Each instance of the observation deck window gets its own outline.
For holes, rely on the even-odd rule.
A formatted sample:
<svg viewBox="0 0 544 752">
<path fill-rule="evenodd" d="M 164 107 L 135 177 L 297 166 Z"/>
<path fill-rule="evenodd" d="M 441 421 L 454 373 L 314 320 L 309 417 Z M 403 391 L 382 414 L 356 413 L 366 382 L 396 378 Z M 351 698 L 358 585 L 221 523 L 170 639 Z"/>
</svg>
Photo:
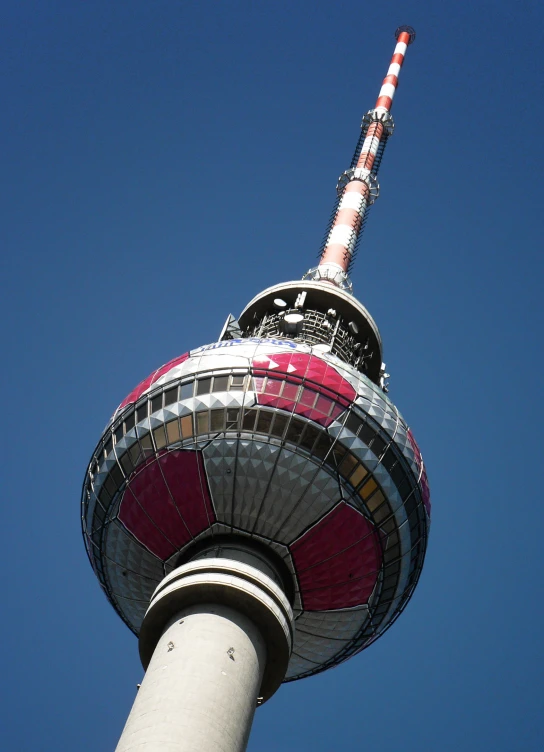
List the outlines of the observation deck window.
<svg viewBox="0 0 544 752">
<path fill-rule="evenodd" d="M 270 430 L 273 416 L 272 412 L 261 410 L 258 418 L 257 425 L 255 430 L 260 433 L 268 434 Z"/>
<path fill-rule="evenodd" d="M 243 430 L 250 431 L 254 431 L 255 422 L 258 410 L 254 409 L 246 409 L 244 413 L 242 425 Z"/>
<path fill-rule="evenodd" d="M 288 422 L 288 416 L 280 413 L 276 413 L 271 431 L 271 435 L 282 438 L 286 427 Z"/>
<path fill-rule="evenodd" d="M 370 497 L 372 493 L 376 490 L 377 486 L 376 481 L 371 476 L 365 483 L 359 491 L 359 496 L 365 501 Z"/>
<path fill-rule="evenodd" d="M 136 467 L 140 461 L 141 455 L 140 445 L 136 442 L 130 449 L 128 453 L 131 461 L 134 467 Z"/>
<path fill-rule="evenodd" d="M 160 426 L 153 430 L 153 437 L 157 450 L 163 448 L 167 443 L 165 431 L 164 426 Z"/>
<path fill-rule="evenodd" d="M 140 440 L 141 445 L 144 457 L 147 457 L 154 453 L 150 435 L 146 433 Z"/>
<path fill-rule="evenodd" d="M 196 393 L 198 396 L 208 394 L 211 392 L 211 387 L 212 381 L 211 377 L 197 380 L 197 389 Z"/>
<path fill-rule="evenodd" d="M 362 464 L 357 464 L 356 468 L 352 474 L 349 478 L 350 484 L 355 488 L 359 486 L 361 482 L 365 479 L 368 474 L 368 472 Z"/>
<path fill-rule="evenodd" d="M 218 391 L 222 392 L 228 390 L 228 383 L 229 377 L 226 375 L 222 376 L 216 376 L 214 379 L 214 384 L 213 391 Z"/>
<path fill-rule="evenodd" d="M 182 384 L 180 390 L 180 399 L 182 400 L 190 398 L 193 396 L 193 392 L 194 382 L 192 381 L 187 383 Z"/>
<path fill-rule="evenodd" d="M 321 434 L 319 430 L 313 426 L 309 424 L 307 424 L 302 438 L 300 442 L 300 445 L 310 451 L 311 451 L 316 441 Z"/>
<path fill-rule="evenodd" d="M 182 438 L 185 439 L 189 438 L 193 436 L 193 429 L 192 418 L 190 414 L 181 418 L 180 422 L 181 424 Z"/>
<path fill-rule="evenodd" d="M 179 424 L 177 419 L 168 422 L 165 427 L 166 429 L 168 444 L 172 444 L 175 443 L 181 439 L 181 434 Z"/>
<path fill-rule="evenodd" d="M 239 409 L 227 408 L 227 413 L 226 430 L 232 430 L 238 428 L 239 414 Z"/>
<path fill-rule="evenodd" d="M 385 497 L 381 490 L 378 489 L 368 500 L 366 503 L 366 505 L 370 512 L 374 512 L 380 505 L 385 499 Z"/>
<path fill-rule="evenodd" d="M 166 406 L 173 403 L 177 402 L 178 396 L 178 385 L 165 391 L 164 396 L 164 405 Z"/>
<path fill-rule="evenodd" d="M 209 433 L 209 411 L 203 411 L 196 413 L 195 417 L 196 429 L 195 433 L 198 434 Z"/>
<path fill-rule="evenodd" d="M 297 444 L 299 443 L 306 424 L 301 420 L 293 417 L 289 425 L 285 439 L 293 443 Z"/>
<path fill-rule="evenodd" d="M 126 451 L 122 456 L 120 460 L 121 468 L 122 466 L 123 471 L 127 477 L 132 473 L 133 469 L 133 465 L 130 457 L 130 453 Z"/>
<path fill-rule="evenodd" d="M 219 432 L 224 430 L 225 426 L 225 409 L 217 409 L 211 411 L 210 416 L 210 428 L 212 432 Z"/>
</svg>

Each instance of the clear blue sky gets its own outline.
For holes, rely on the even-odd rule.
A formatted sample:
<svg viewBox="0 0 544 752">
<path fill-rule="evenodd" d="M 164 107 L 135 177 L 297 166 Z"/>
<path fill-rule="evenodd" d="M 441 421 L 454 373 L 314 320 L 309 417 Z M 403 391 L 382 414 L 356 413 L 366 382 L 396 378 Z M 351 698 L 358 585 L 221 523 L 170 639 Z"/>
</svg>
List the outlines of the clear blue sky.
<svg viewBox="0 0 544 752">
<path fill-rule="evenodd" d="M 434 515 L 426 566 L 414 599 L 394 627 L 372 647 L 334 671 L 284 687 L 256 714 L 250 752 L 360 750 L 383 752 L 529 752 L 544 749 L 542 687 L 543 586 L 542 581 L 542 196 L 542 4 L 536 2 L 300 2 L 30 1 L 3 3 L 1 30 L 1 231 L 4 430 L 2 434 L 2 714 L 1 752 L 113 750 L 141 678 L 136 641 L 105 600 L 88 565 L 80 536 L 79 496 L 86 463 L 108 417 L 127 392 L 154 368 L 187 349 L 215 340 L 229 311 L 236 314 L 260 288 L 302 275 L 315 261 L 340 172 L 348 167 L 362 114 L 373 105 L 392 52 L 396 25 L 413 24 L 418 38 L 409 50 L 393 110 L 397 126 L 380 171 L 381 196 L 371 214 L 353 276 L 355 291 L 382 328 L 393 399 L 415 431 L 429 469 Z"/>
</svg>

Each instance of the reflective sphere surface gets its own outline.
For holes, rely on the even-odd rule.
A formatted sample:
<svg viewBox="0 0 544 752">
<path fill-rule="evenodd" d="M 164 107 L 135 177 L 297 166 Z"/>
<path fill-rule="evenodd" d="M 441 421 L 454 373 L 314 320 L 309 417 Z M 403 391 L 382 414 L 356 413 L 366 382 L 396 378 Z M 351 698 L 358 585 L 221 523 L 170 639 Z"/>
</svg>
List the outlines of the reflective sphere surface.
<svg viewBox="0 0 544 752">
<path fill-rule="evenodd" d="M 421 454 L 403 418 L 381 389 L 355 369 L 316 348 L 284 340 L 251 338 L 225 341 L 198 348 L 162 366 L 134 389 L 116 411 L 93 454 L 84 483 L 82 505 L 83 530 L 89 557 L 107 597 L 130 628 L 137 634 L 151 596 L 157 584 L 204 540 L 235 536 L 267 546 L 286 571 L 296 619 L 296 639 L 286 681 L 311 675 L 339 663 L 368 645 L 397 617 L 411 595 L 422 568 L 428 533 L 430 508 L 427 478 Z"/>
</svg>

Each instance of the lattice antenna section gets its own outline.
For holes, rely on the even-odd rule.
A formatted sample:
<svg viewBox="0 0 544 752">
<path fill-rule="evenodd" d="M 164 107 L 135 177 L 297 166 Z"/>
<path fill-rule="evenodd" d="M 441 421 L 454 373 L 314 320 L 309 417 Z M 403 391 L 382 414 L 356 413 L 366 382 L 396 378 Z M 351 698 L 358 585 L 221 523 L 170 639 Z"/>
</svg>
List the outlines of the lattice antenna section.
<svg viewBox="0 0 544 752">
<path fill-rule="evenodd" d="M 374 109 L 368 111 L 363 118 L 360 135 L 350 167 L 340 176 L 337 186 L 337 198 L 322 243 L 319 266 L 307 273 L 304 278 L 325 279 L 341 287 L 349 288 L 348 274 L 354 262 L 360 239 L 366 223 L 369 209 L 379 195 L 377 175 L 388 139 L 393 133 L 394 123 L 390 112 L 394 95 L 398 84 L 398 78 L 407 48 L 415 39 L 415 32 L 412 27 L 404 26 L 396 29 L 397 44 L 386 76 L 383 82 Z"/>
</svg>

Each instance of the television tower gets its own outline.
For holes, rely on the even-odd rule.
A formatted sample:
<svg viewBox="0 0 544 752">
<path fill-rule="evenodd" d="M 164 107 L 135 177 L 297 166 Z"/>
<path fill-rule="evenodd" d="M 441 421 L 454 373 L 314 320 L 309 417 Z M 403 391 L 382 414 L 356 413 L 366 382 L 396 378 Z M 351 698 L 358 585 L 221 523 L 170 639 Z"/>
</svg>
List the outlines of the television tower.
<svg viewBox="0 0 544 752">
<path fill-rule="evenodd" d="M 369 207 L 378 195 L 377 171 L 394 124 L 390 112 L 406 50 L 416 35 L 410 27 L 399 27 L 394 55 L 374 108 L 363 117 L 359 142 L 350 168 L 339 178 L 337 199 L 318 264 L 300 280 L 275 285 L 258 294 L 236 319 L 230 314 L 217 342 L 196 348 L 159 367 L 121 402 L 98 442 L 84 479 L 82 499 L 83 534 L 91 564 L 110 603 L 139 639 L 140 658 L 146 672 L 117 748 L 118 752 L 241 752 L 245 750 L 256 706 L 268 700 L 284 681 L 293 681 L 333 667 L 364 649 L 391 625 L 412 595 L 423 565 L 430 520 L 429 488 L 421 453 L 405 421 L 389 399 L 379 331 L 368 311 L 353 297 L 349 274 Z"/>
</svg>

